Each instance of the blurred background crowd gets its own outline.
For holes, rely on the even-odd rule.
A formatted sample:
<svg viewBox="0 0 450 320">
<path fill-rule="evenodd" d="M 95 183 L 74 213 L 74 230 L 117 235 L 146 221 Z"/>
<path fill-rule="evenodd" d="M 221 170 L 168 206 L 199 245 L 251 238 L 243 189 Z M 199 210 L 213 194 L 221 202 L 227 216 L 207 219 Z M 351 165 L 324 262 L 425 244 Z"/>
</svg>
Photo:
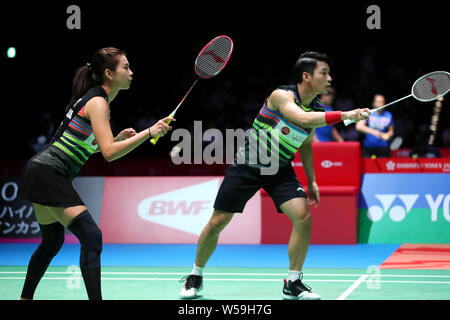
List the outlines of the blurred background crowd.
<svg viewBox="0 0 450 320">
<path fill-rule="evenodd" d="M 2 159 L 27 159 L 40 150 L 50 139 L 64 116 L 64 109 L 69 100 L 71 80 L 77 67 L 85 64 L 96 49 L 105 46 L 115 46 L 127 51 L 134 79 L 130 90 L 121 92 L 111 104 L 111 123 L 114 134 L 127 127 L 143 130 L 171 112 L 195 79 L 194 61 L 198 52 L 207 41 L 220 34 L 225 34 L 233 38 L 235 46 L 229 65 L 214 79 L 200 81 L 178 113 L 174 128 L 186 128 L 192 130 L 194 121 L 201 120 L 203 129 L 216 128 L 224 132 L 226 128 L 249 129 L 267 95 L 279 85 L 286 84 L 295 61 L 300 54 L 309 50 L 326 52 L 332 59 L 331 73 L 335 95 L 332 105 L 335 110 L 348 110 L 357 107 L 371 107 L 375 93 L 384 95 L 386 103 L 410 94 L 412 83 L 420 76 L 433 70 L 449 70 L 448 57 L 443 31 L 446 1 L 400 1 L 393 3 L 378 2 L 382 13 L 381 30 L 368 30 L 366 25 L 368 1 L 362 1 L 355 4 L 350 1 L 303 3 L 297 5 L 277 6 L 256 1 L 250 1 L 240 7 L 229 8 L 216 19 L 205 17 L 194 7 L 184 4 L 174 17 L 168 8 L 147 10 L 128 4 L 122 20 L 110 20 L 111 26 L 103 28 L 107 20 L 120 11 L 116 5 L 97 5 L 81 2 L 82 30 L 66 30 L 64 23 L 67 16 L 64 11 L 66 3 L 56 4 L 44 13 L 47 19 L 38 19 L 37 7 L 19 20 L 34 23 L 34 28 L 26 30 L 15 28 L 16 34 L 3 38 L 2 49 L 13 44 L 17 49 L 17 56 L 13 59 L 2 58 L 3 72 L 2 82 L 3 112 L 1 129 L 6 140 Z M 429 129 L 434 103 L 423 103 L 410 98 L 389 108 L 394 120 L 395 135 L 403 138 L 402 147 L 411 148 L 417 144 L 417 134 Z M 450 116 L 448 101 L 444 100 L 434 144 L 437 148 L 450 147 Z M 132 152 L 135 157 L 164 157 L 175 143 L 167 135 L 156 147 L 149 144 Z M 336 128 L 344 141 L 363 141 L 364 137 L 353 125 L 346 127 L 341 122 Z M 60 29 L 54 30 L 56 25 L 63 24 Z"/>
</svg>

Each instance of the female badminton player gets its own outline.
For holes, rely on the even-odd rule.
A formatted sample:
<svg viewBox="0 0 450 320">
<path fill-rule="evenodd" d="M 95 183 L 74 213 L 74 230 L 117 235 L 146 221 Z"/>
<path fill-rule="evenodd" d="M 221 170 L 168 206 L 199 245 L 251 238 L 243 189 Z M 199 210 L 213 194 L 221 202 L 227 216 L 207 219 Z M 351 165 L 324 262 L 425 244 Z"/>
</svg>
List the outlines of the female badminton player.
<svg viewBox="0 0 450 320">
<path fill-rule="evenodd" d="M 37 286 L 52 259 L 58 252 L 64 241 L 64 227 L 68 228 L 79 240 L 81 245 L 80 268 L 89 299 L 94 300 L 102 299 L 100 276 L 100 256 L 102 249 L 102 233 L 71 183 L 83 165 L 94 152 L 101 152 L 104 158 L 109 162 L 124 156 L 149 138 L 166 134 L 171 128 L 165 121 L 174 119 L 168 117 L 160 120 L 152 126 L 138 133 L 132 128 L 125 129 L 114 138 L 110 127 L 109 104 L 117 95 L 119 91 L 129 89 L 133 74 L 130 68 L 125 52 L 119 49 L 109 47 L 98 50 L 87 64 L 78 69 L 73 80 L 71 99 L 66 109 L 66 115 L 48 146 L 29 161 L 23 173 L 21 194 L 32 203 L 42 235 L 42 241 L 30 259 L 24 284 L 20 299 L 32 299 Z"/>
<path fill-rule="evenodd" d="M 231 220 L 234 212 L 242 212 L 246 203 L 260 188 L 264 188 L 272 198 L 278 210 L 289 216 L 293 226 L 288 245 L 289 266 L 288 277 L 285 281 L 282 293 L 282 298 L 293 300 L 320 299 L 319 295 L 312 292 L 311 288 L 302 283 L 302 268 L 309 247 L 312 219 L 308 203 L 317 205 L 320 199 L 319 189 L 315 177 L 311 141 L 314 134 L 314 128 L 334 124 L 346 119 L 363 120 L 369 115 L 369 109 L 357 109 L 346 112 L 337 111 L 325 112 L 321 103 L 316 96 L 320 94 L 326 94 L 331 85 L 329 58 L 324 54 L 313 52 L 305 52 L 296 62 L 293 72 L 295 78 L 290 85 L 281 86 L 272 92 L 263 105 L 253 124 L 257 136 L 265 135 L 265 139 L 259 139 L 259 146 L 252 145 L 251 134 L 246 138 L 245 142 L 237 151 L 234 163 L 229 166 L 216 198 L 212 216 L 199 237 L 195 262 L 192 272 L 185 277 L 186 281 L 180 292 L 180 298 L 189 299 L 196 298 L 203 285 L 203 269 L 216 247 L 220 233 Z M 249 161 L 258 157 L 257 152 L 262 148 L 278 155 L 274 159 L 280 163 L 277 172 L 269 175 L 262 174 L 263 161 Z M 296 176 L 291 163 L 298 149 L 299 150 L 308 181 L 307 195 Z"/>
</svg>

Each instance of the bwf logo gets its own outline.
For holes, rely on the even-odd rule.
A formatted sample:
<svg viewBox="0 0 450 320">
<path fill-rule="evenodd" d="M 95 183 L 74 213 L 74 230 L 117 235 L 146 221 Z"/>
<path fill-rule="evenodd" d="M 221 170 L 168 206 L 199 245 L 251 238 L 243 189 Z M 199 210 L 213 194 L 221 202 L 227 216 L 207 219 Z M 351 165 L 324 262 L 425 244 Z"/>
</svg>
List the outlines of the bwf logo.
<svg viewBox="0 0 450 320">
<path fill-rule="evenodd" d="M 374 222 L 380 221 L 386 213 L 393 222 L 400 222 L 404 220 L 406 216 L 411 210 L 418 199 L 420 195 L 418 194 L 375 194 L 375 198 L 377 198 L 381 204 L 381 206 L 377 205 L 373 205 L 368 208 L 367 215 L 368 219 Z M 443 216 L 446 221 L 450 222 L 450 194 L 445 195 L 441 194 L 434 196 L 430 194 L 425 194 L 425 199 L 430 210 L 431 221 L 438 221 L 438 210 L 442 207 Z M 399 199 L 403 205 L 393 205 L 396 199 Z"/>
<path fill-rule="evenodd" d="M 168 227 L 197 235 L 199 235 L 212 214 L 213 210 L 212 206 L 219 187 L 219 179 L 213 179 L 208 181 L 145 198 L 140 201 L 137 208 L 137 212 L 141 219 Z"/>
</svg>

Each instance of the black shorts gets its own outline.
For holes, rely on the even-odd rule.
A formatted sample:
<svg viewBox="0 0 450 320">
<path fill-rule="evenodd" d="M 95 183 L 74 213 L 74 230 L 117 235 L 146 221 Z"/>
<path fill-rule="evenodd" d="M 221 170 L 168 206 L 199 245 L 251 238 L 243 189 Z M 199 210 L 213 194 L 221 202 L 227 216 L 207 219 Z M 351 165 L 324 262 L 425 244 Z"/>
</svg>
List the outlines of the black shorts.
<svg viewBox="0 0 450 320">
<path fill-rule="evenodd" d="M 80 205 L 85 205 L 74 188 L 69 177 L 57 168 L 37 162 L 33 158 L 28 163 L 21 177 L 19 192 L 20 195 L 31 202 L 47 206 L 62 207 L 68 207 Z"/>
<path fill-rule="evenodd" d="M 293 169 L 290 165 L 280 169 L 275 175 L 261 175 L 260 169 L 252 168 L 246 165 L 231 164 L 227 169 L 225 177 L 221 185 L 215 200 L 214 208 L 220 210 L 233 213 L 242 212 L 247 202 L 258 190 L 262 188 L 267 192 L 274 202 L 278 212 L 282 213 L 280 206 L 285 202 L 294 198 L 302 197 L 306 198 L 306 194 Z"/>
</svg>

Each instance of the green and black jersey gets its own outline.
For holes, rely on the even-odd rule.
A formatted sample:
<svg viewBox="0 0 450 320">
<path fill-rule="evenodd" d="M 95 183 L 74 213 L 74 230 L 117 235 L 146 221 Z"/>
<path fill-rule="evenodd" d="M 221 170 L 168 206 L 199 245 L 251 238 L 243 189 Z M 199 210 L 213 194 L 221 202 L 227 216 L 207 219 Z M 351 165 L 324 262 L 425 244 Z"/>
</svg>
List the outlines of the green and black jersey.
<svg viewBox="0 0 450 320">
<path fill-rule="evenodd" d="M 90 121 L 85 117 L 84 110 L 87 102 L 91 99 L 98 96 L 102 97 L 108 102 L 108 98 L 106 92 L 101 86 L 96 86 L 90 90 L 73 104 L 67 113 L 64 119 L 61 123 L 50 143 L 43 151 L 33 158 L 33 161 L 44 164 L 54 166 L 64 172 L 71 179 L 75 178 L 82 166 L 97 149 L 99 145 L 93 145 L 94 136 Z"/>
<path fill-rule="evenodd" d="M 269 161 L 279 161 L 279 167 L 290 165 L 297 151 L 312 131 L 312 128 L 304 128 L 286 119 L 280 112 L 269 109 L 267 106 L 268 99 L 267 98 L 254 121 L 249 135 L 246 136 L 245 143 L 238 149 L 235 159 L 235 163 L 242 164 L 258 168 L 271 166 L 267 162 L 267 158 L 272 159 Z M 289 91 L 293 93 L 295 97 L 295 103 L 306 112 L 324 112 L 325 110 L 319 99 L 316 97 L 308 108 L 302 105 L 298 89 L 296 85 L 286 85 L 276 88 L 279 89 Z"/>
</svg>

